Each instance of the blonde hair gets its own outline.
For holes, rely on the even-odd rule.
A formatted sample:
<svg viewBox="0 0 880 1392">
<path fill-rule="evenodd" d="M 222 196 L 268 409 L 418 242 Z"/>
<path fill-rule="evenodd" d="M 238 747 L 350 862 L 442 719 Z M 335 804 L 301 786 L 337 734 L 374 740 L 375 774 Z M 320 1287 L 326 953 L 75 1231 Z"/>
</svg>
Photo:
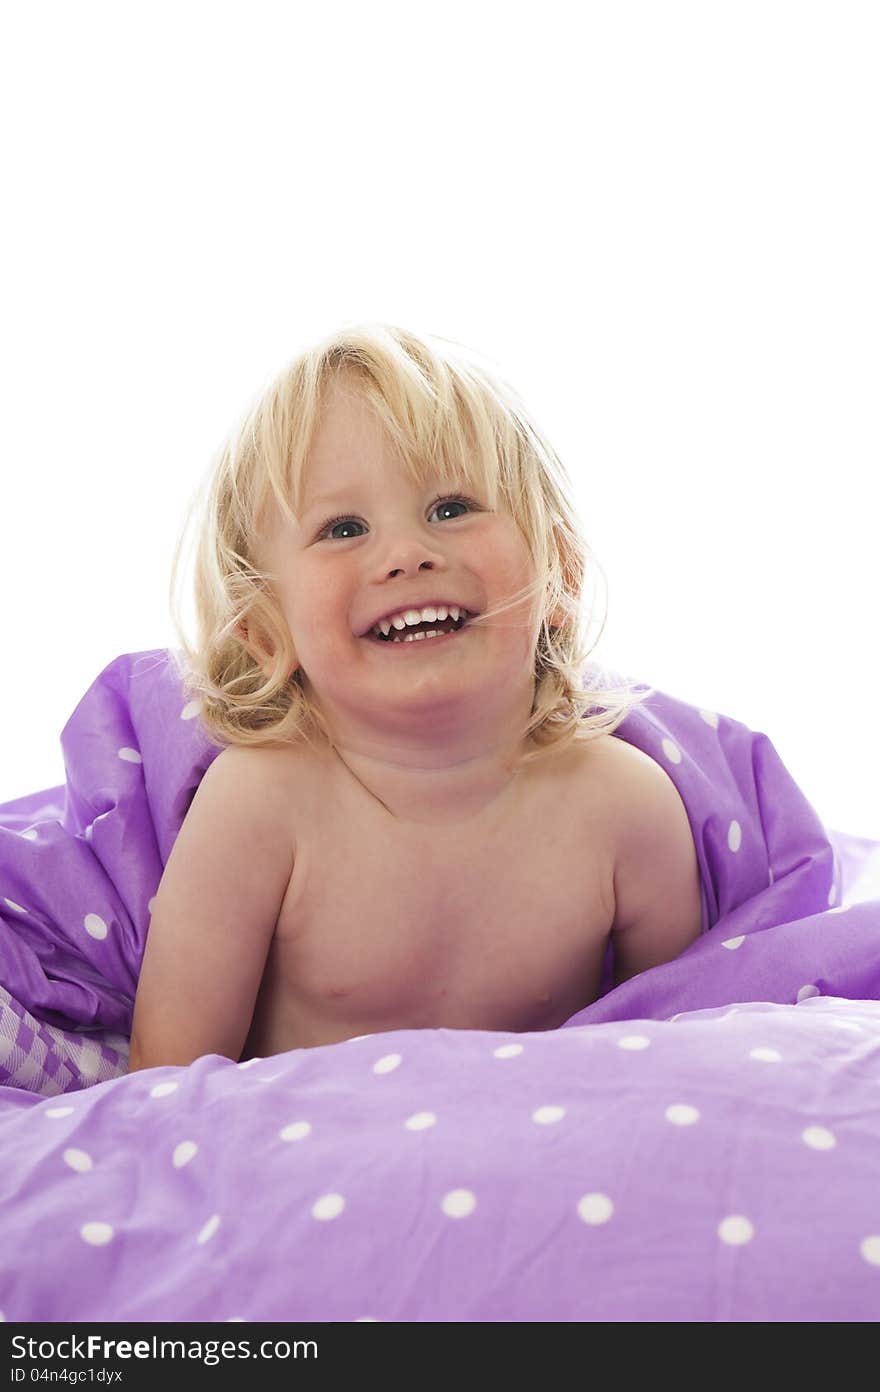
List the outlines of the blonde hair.
<svg viewBox="0 0 880 1392">
<path fill-rule="evenodd" d="M 273 498 L 282 514 L 297 524 L 309 447 L 330 388 L 343 376 L 375 411 L 416 482 L 423 484 L 437 471 L 462 481 L 513 516 L 531 551 L 536 577 L 534 585 L 469 621 L 479 625 L 530 596 L 542 615 L 535 657 L 535 697 L 523 739 L 534 747 L 520 759 L 523 764 L 616 729 L 630 710 L 654 692 L 625 683 L 609 690 L 583 681 L 590 646 L 583 597 L 587 577 L 598 567 L 581 532 L 567 474 L 556 453 L 529 416 L 514 389 L 485 360 L 463 345 L 372 321 L 346 326 L 298 354 L 261 392 L 221 448 L 191 505 L 175 552 L 170 585 L 172 620 L 182 645 L 175 658 L 188 697 L 197 700 L 208 737 L 221 746 L 332 742 L 325 723 L 303 686 L 290 633 L 273 590 L 273 575 L 257 563 Z M 197 634 L 195 644 L 187 642 L 177 596 L 183 542 L 193 515 L 200 516 L 193 581 Z"/>
</svg>

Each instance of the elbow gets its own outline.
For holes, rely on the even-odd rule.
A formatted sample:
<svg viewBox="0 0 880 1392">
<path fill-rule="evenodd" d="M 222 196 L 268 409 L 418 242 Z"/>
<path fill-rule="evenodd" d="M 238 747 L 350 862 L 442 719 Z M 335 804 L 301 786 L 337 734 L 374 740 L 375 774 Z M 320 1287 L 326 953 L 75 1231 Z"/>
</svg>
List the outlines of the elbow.
<svg viewBox="0 0 880 1392">
<path fill-rule="evenodd" d="M 175 1062 L 171 1057 L 165 1056 L 155 1045 L 144 1047 L 133 1034 L 130 1040 L 127 1073 L 130 1074 L 135 1072 L 163 1066 Z"/>
</svg>

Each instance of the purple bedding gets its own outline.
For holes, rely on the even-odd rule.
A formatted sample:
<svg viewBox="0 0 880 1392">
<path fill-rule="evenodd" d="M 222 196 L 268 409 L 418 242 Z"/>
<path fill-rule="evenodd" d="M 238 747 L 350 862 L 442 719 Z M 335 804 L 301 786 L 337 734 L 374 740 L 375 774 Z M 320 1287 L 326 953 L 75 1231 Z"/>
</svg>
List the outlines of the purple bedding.
<svg viewBox="0 0 880 1392">
<path fill-rule="evenodd" d="M 215 755 L 166 650 L 119 656 L 88 689 L 61 734 L 67 783 L 0 806 L 0 1311 L 7 1321 L 600 1321 L 871 1321 L 880 1318 L 880 843 L 826 829 L 763 733 L 656 691 L 617 731 L 660 763 L 677 786 L 690 816 L 703 884 L 704 934 L 680 957 L 612 989 L 609 952 L 601 997 L 557 1030 L 527 1034 L 439 1029 L 392 1031 L 239 1065 L 217 1056 L 126 1076 L 127 1038 L 152 897 L 197 783 Z"/>
</svg>

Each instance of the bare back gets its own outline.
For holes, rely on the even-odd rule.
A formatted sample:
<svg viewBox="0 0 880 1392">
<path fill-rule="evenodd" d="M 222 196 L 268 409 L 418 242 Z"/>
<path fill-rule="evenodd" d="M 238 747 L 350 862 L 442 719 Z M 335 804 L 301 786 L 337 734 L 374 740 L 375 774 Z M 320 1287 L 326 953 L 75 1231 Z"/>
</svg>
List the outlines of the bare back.
<svg viewBox="0 0 880 1392">
<path fill-rule="evenodd" d="M 278 776 L 287 780 L 295 862 L 271 943 L 243 1059 L 395 1029 L 440 1027 L 523 1031 L 553 1029 L 597 997 L 605 949 L 614 917 L 614 851 L 606 796 L 618 740 L 605 735 L 521 770 L 504 805 L 456 827 L 399 822 L 362 786 L 333 751 L 278 750 Z"/>
</svg>

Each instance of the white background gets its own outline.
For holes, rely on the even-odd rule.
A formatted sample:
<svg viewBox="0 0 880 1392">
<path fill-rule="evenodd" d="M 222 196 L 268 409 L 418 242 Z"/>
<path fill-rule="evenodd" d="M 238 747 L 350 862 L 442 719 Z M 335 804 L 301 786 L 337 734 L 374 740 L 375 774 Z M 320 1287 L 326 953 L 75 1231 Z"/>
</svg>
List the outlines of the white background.
<svg viewBox="0 0 880 1392">
<path fill-rule="evenodd" d="M 263 382 L 311 338 L 359 317 L 383 320 L 468 343 L 504 367 L 575 477 L 586 533 L 607 575 L 608 622 L 594 656 L 691 703 L 720 710 L 767 734 L 828 826 L 880 839 L 880 739 L 877 662 L 880 248 L 880 11 L 874 3 L 661 3 L 286 3 L 49 3 L 5 8 L 0 33 L 2 372 L 3 671 L 0 680 L 0 802 L 64 780 L 59 732 L 89 683 L 118 654 L 175 644 L 166 597 L 172 553 L 190 499 L 223 436 Z"/>
</svg>

